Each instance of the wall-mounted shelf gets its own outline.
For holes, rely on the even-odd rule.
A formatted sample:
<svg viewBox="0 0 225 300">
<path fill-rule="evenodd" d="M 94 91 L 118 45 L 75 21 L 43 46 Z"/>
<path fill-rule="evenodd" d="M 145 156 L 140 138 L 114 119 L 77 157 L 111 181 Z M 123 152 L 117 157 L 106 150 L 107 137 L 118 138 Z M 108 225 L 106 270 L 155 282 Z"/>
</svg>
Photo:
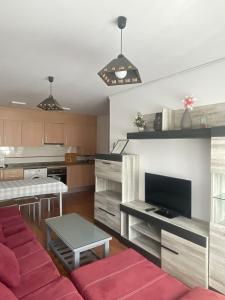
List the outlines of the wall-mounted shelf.
<svg viewBox="0 0 225 300">
<path fill-rule="evenodd" d="M 220 137 L 225 136 L 225 126 L 218 126 L 220 127 L 206 128 L 188 129 L 182 130 L 178 130 L 158 131 L 147 131 L 139 132 L 127 133 L 127 139 L 190 139 L 203 138 Z"/>
</svg>

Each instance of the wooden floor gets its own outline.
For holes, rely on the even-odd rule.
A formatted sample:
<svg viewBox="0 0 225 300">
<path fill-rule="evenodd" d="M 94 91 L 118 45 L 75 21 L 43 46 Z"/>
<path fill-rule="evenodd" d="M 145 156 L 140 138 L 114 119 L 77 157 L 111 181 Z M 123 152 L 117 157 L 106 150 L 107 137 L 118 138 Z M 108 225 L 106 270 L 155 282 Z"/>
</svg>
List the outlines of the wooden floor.
<svg viewBox="0 0 225 300">
<path fill-rule="evenodd" d="M 88 220 L 94 222 L 93 216 L 94 216 L 94 192 L 79 192 L 81 193 L 66 194 L 63 198 L 63 214 L 66 214 L 74 212 L 78 214 Z M 43 220 L 40 225 L 33 223 L 27 216 L 26 219 L 33 232 L 35 232 L 36 236 L 43 246 L 46 248 L 46 228 L 44 220 Z M 120 243 L 117 239 L 113 237 L 113 238 L 110 242 L 110 256 L 118 253 L 127 248 L 126 246 Z M 62 275 L 67 276 L 69 275 L 58 259 L 49 251 L 49 253 L 58 269 Z M 56 204 L 51 216 L 58 215 L 58 208 Z M 47 214 L 47 208 L 43 207 L 43 217 L 46 211 Z M 26 214 L 25 210 L 22 214 Z M 47 215 L 44 216 L 47 217 Z"/>
</svg>

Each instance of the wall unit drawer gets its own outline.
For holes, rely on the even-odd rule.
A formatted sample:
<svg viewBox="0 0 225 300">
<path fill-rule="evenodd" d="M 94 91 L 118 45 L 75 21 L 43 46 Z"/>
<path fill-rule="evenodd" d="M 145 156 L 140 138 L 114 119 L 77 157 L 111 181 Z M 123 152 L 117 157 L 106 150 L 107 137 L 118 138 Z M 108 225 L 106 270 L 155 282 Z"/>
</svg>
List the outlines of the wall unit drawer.
<svg viewBox="0 0 225 300">
<path fill-rule="evenodd" d="M 182 281 L 186 284 L 191 287 L 199 286 L 204 287 L 208 287 L 208 249 L 198 245 L 166 231 L 162 230 L 161 235 L 161 241 L 162 245 L 161 252 L 161 260 L 162 268 L 167 272 L 176 277 Z"/>
<path fill-rule="evenodd" d="M 95 175 L 99 177 L 106 178 L 114 181 L 121 182 L 122 180 L 122 164 L 121 162 L 102 160 L 96 160 L 95 163 Z"/>
<path fill-rule="evenodd" d="M 224 226 L 217 224 L 211 224 L 210 227 L 210 257 L 209 278 L 209 285 L 213 288 L 223 293 L 225 293 L 225 259 L 224 261 L 225 253 L 225 226 Z"/>
<path fill-rule="evenodd" d="M 108 198 L 101 195 L 104 194 L 103 195 L 107 193 L 107 192 L 104 193 L 95 193 L 95 207 L 100 207 L 113 214 L 119 217 L 120 217 L 120 202 L 116 200 L 106 199 Z"/>
<path fill-rule="evenodd" d="M 119 233 L 120 233 L 121 229 L 121 224 L 120 217 L 119 217 L 116 215 L 114 215 L 106 210 L 103 209 L 103 208 L 96 206 L 95 207 L 94 211 L 95 219 L 97 220 L 115 231 Z"/>
</svg>

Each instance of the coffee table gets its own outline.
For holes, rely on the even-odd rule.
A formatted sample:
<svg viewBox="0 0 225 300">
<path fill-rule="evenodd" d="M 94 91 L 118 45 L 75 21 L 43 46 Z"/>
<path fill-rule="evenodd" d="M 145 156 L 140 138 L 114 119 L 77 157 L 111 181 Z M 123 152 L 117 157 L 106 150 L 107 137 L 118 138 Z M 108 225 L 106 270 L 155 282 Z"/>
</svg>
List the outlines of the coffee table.
<svg viewBox="0 0 225 300">
<path fill-rule="evenodd" d="M 50 250 L 51 249 L 70 271 L 80 266 L 80 262 L 83 253 L 83 257 L 90 259 L 90 256 L 100 258 L 96 254 L 93 249 L 99 246 L 103 246 L 103 257 L 108 256 L 109 252 L 109 241 L 113 238 L 93 224 L 89 222 L 75 213 L 65 215 L 46 219 L 45 221 L 47 226 L 47 249 Z M 53 240 L 52 237 L 52 231 L 57 237 L 57 239 Z M 89 250 L 87 255 L 86 250 Z"/>
</svg>

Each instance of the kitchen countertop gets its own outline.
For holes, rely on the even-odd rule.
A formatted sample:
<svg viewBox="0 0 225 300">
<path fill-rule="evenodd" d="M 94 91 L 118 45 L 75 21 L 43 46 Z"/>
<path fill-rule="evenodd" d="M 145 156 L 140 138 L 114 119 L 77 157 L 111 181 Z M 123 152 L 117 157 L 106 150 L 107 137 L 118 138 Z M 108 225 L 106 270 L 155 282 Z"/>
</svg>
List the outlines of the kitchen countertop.
<svg viewBox="0 0 225 300">
<path fill-rule="evenodd" d="M 63 161 L 59 162 L 47 162 L 29 163 L 20 163 L 10 164 L 6 164 L 6 167 L 1 169 L 16 169 L 20 168 L 27 169 L 44 168 L 47 167 L 64 167 L 72 165 L 87 165 L 94 164 L 94 160 L 91 160 L 87 161 L 78 161 L 74 163 L 71 163 L 67 164 Z"/>
</svg>

